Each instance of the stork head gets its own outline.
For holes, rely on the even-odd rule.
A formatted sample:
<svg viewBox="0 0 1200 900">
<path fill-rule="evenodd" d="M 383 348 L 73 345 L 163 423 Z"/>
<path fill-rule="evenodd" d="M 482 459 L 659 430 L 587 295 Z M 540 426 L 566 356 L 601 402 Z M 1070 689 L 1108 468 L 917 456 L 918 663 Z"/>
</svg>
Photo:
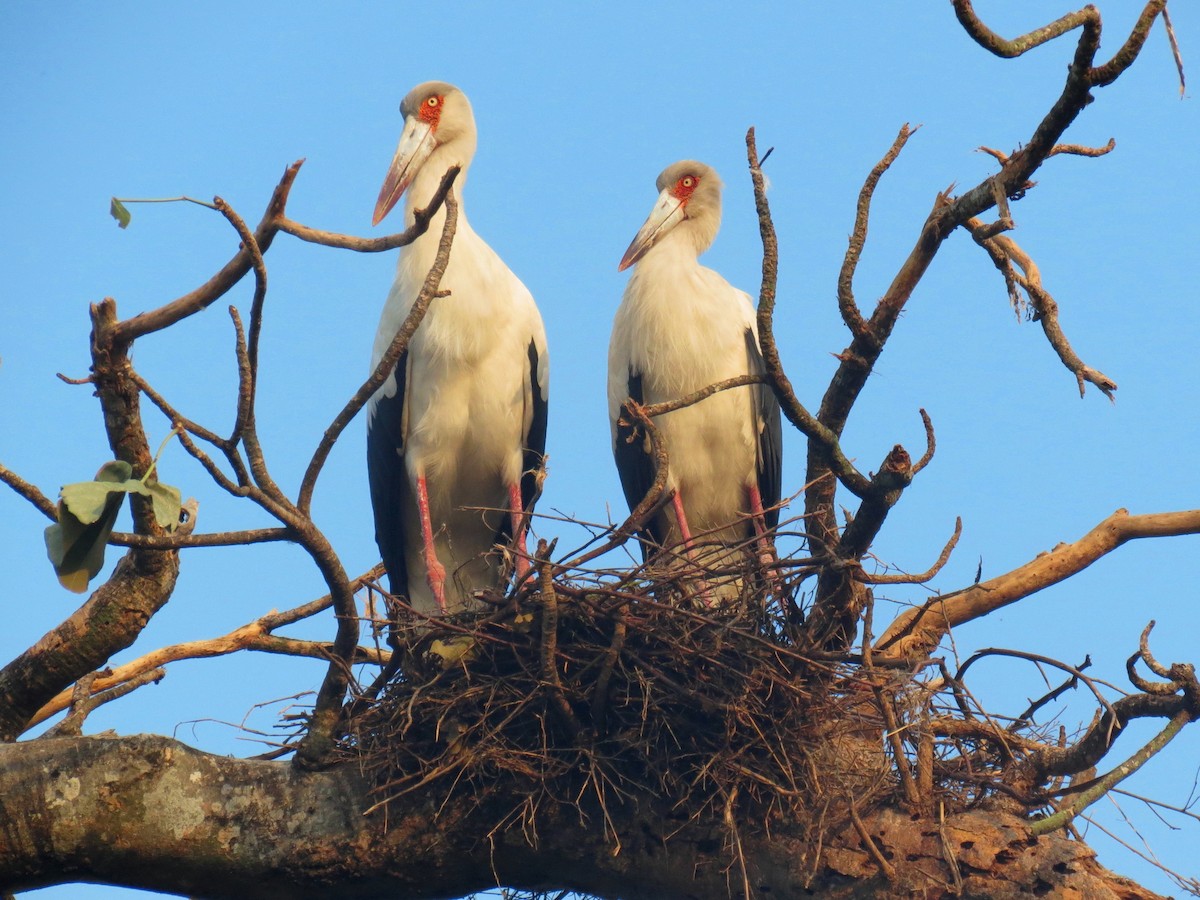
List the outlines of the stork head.
<svg viewBox="0 0 1200 900">
<path fill-rule="evenodd" d="M 373 224 L 378 224 L 396 204 L 423 166 L 437 154 L 438 177 L 453 164 L 467 165 L 473 156 L 476 142 L 476 130 L 471 105 L 461 90 L 445 82 L 432 81 L 416 86 L 403 100 L 399 109 L 404 117 L 404 125 L 399 144 L 380 192 L 373 216 Z"/>
<path fill-rule="evenodd" d="M 713 168 L 703 163 L 692 160 L 684 160 L 668 166 L 658 177 L 656 184 L 660 194 L 649 216 L 627 249 L 618 266 L 618 271 L 623 271 L 637 262 L 669 233 L 674 232 L 687 235 L 694 245 L 698 256 L 710 246 L 719 228 L 721 213 L 721 180 Z"/>
</svg>

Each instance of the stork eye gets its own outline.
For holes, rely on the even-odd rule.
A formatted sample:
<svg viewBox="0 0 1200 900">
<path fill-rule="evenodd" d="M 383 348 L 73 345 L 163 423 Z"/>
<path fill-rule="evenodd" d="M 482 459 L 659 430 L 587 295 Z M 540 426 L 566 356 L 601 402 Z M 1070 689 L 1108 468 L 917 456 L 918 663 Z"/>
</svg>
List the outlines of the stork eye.
<svg viewBox="0 0 1200 900">
<path fill-rule="evenodd" d="M 681 185 L 686 188 L 692 188 L 695 184 L 695 178 L 691 176 L 686 176 L 681 179 Z"/>
<path fill-rule="evenodd" d="M 440 97 L 436 95 L 430 97 L 426 100 L 426 104 L 430 109 L 438 107 L 441 101 Z"/>
</svg>

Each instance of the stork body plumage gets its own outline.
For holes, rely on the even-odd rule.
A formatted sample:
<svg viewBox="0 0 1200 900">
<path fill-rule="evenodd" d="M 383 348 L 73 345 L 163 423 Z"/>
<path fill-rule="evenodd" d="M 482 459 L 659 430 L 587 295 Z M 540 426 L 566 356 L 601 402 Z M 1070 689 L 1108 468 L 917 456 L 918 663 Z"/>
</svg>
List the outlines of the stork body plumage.
<svg viewBox="0 0 1200 900">
<path fill-rule="evenodd" d="M 644 405 L 675 400 L 721 380 L 763 371 L 754 309 L 748 295 L 734 288 L 718 273 L 699 264 L 698 257 L 713 241 L 720 224 L 720 180 L 710 166 L 686 160 L 669 167 L 658 177 L 659 201 L 622 260 L 620 269 L 636 264 L 615 317 L 609 352 L 608 402 L 614 455 L 630 509 L 641 501 L 653 483 L 655 470 L 649 442 L 641 436 L 630 442 L 631 426 L 621 424 L 620 407 L 630 397 Z M 693 540 L 751 547 L 754 537 L 777 525 L 780 492 L 781 430 L 779 405 L 768 385 L 753 385 L 721 391 L 695 404 L 657 417 L 655 422 L 668 452 L 668 488 L 675 496 L 647 525 L 641 539 L 648 559 L 661 549 L 682 546 L 687 553 Z"/>
<path fill-rule="evenodd" d="M 518 576 L 525 574 L 524 531 L 539 489 L 547 423 L 548 358 L 543 324 L 530 292 L 473 229 L 460 207 L 450 258 L 440 285 L 450 295 L 434 299 L 391 376 L 368 405 L 368 465 L 377 539 L 393 593 L 424 613 L 454 612 L 472 606 L 472 592 L 500 584 L 504 557 L 495 545 L 513 541 Z M 413 211 L 426 206 L 449 166 L 463 166 L 454 190 L 460 194 L 475 147 L 475 128 L 469 104 L 462 92 L 445 83 L 431 82 L 416 87 L 404 100 L 405 130 L 375 211 L 377 223 L 405 192 L 406 225 L 413 223 Z M 371 367 L 377 366 L 415 302 L 436 255 L 445 213 L 439 210 L 425 234 L 401 250 L 396 277 L 384 307 L 374 345 Z"/>
</svg>

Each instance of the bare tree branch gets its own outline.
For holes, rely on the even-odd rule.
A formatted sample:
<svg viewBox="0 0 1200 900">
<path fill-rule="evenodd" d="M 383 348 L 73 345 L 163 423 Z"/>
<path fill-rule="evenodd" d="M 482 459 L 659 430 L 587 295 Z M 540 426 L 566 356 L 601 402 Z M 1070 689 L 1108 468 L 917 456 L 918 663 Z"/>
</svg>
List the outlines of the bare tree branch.
<svg viewBox="0 0 1200 900">
<path fill-rule="evenodd" d="M 446 216 L 435 259 L 409 314 L 372 376 L 355 395 L 327 430 L 305 473 L 298 501 L 299 508 L 306 515 L 317 477 L 333 443 L 349 421 L 392 371 L 429 305 L 438 293 L 438 287 L 448 263 L 457 223 L 457 205 L 452 194 L 447 193 L 445 200 Z M 352 591 L 346 585 L 340 590 L 327 577 L 338 618 L 338 629 L 333 648 L 333 657 L 318 694 L 307 732 L 298 750 L 296 762 L 309 767 L 325 765 L 333 748 L 337 726 L 349 681 L 348 665 L 358 643 L 359 631 Z M 320 551 L 327 567 L 342 571 L 336 555 L 322 537 Z M 305 545 L 314 559 L 319 559 L 314 546 Z"/>
<path fill-rule="evenodd" d="M 310 228 L 281 215 L 277 221 L 278 229 L 302 240 L 327 246 L 361 252 L 382 252 L 408 245 L 427 231 L 431 220 L 442 206 L 461 170 L 461 166 L 452 166 L 446 172 L 426 207 L 414 211 L 414 224 L 402 232 L 377 238 L 361 238 Z"/>
<path fill-rule="evenodd" d="M 273 630 L 328 610 L 334 602 L 329 594 L 291 610 L 269 613 L 220 637 L 181 643 L 161 648 L 113 669 L 97 674 L 87 690 L 89 696 L 109 691 L 142 678 L 147 674 L 176 661 L 222 656 L 246 650 L 330 660 L 332 644 L 275 636 Z M 27 725 L 32 728 L 66 708 L 72 701 L 72 689 L 61 692 L 40 708 Z M 391 655 L 387 652 L 360 646 L 356 652 L 354 661 L 383 665 Z M 378 576 L 378 569 L 373 569 L 353 580 L 352 587 L 356 591 L 368 580 Z"/>
<path fill-rule="evenodd" d="M 900 574 L 896 575 L 860 573 L 856 576 L 859 580 L 867 584 L 877 585 L 882 584 L 919 584 L 926 583 L 938 574 L 948 561 L 961 535 L 962 529 L 962 522 L 961 517 L 956 517 L 954 532 L 942 550 L 934 564 L 925 572 L 918 574 Z"/>
<path fill-rule="evenodd" d="M 922 606 L 899 615 L 878 640 L 875 650 L 888 656 L 916 661 L 932 651 L 951 628 L 981 617 L 1074 575 L 1130 540 L 1200 533 L 1200 510 L 1134 515 L 1120 508 L 1075 543 L 1063 543 L 1013 571 L 953 593 L 929 600 Z"/>
<path fill-rule="evenodd" d="M 57 521 L 57 504 L 52 500 L 44 495 L 38 487 L 26 481 L 6 467 L 0 464 L 0 481 L 12 488 L 15 492 L 27 500 L 45 516 L 53 521 Z"/>
<path fill-rule="evenodd" d="M 225 294 L 254 267 L 255 252 L 243 245 L 224 267 L 203 285 L 158 309 L 137 315 L 114 326 L 110 338 L 115 346 L 127 346 L 140 336 L 162 330 L 179 321 L 202 310 Z M 278 219 L 284 209 L 293 183 L 304 160 L 300 160 L 289 166 L 274 192 L 262 219 L 254 234 L 259 254 L 266 253 L 278 229 Z"/>
<path fill-rule="evenodd" d="M 1117 386 L 1116 382 L 1084 363 L 1073 350 L 1060 325 L 1057 304 L 1050 294 L 1042 285 L 1040 271 L 1033 261 L 1010 236 L 1002 235 L 990 236 L 982 221 L 972 217 L 964 223 L 978 244 L 988 252 L 997 268 L 1002 272 L 1010 286 L 1010 294 L 1014 283 L 1024 289 L 1048 340 L 1066 368 L 1075 375 L 1081 396 L 1085 393 L 1085 382 L 1091 382 L 1112 401 Z M 1011 262 L 1019 266 L 1023 274 L 1012 271 Z"/>
</svg>

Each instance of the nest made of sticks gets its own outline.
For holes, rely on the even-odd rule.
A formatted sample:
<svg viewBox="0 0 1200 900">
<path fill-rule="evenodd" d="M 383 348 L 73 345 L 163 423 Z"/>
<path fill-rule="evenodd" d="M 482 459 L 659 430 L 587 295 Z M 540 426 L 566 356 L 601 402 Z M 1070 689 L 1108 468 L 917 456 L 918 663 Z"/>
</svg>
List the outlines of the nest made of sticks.
<svg viewBox="0 0 1200 900">
<path fill-rule="evenodd" d="M 676 816 L 724 821 L 734 805 L 741 827 L 768 826 L 777 816 L 793 822 L 833 798 L 855 797 L 861 802 L 895 787 L 881 737 L 883 725 L 872 695 L 854 679 L 855 667 L 809 660 L 789 641 L 775 587 L 737 575 L 738 594 L 710 585 L 707 600 L 660 581 L 624 582 L 619 588 L 543 582 L 490 612 L 397 626 L 390 640 L 405 662 L 374 702 L 352 720 L 346 744 L 375 783 L 380 805 L 439 780 L 458 803 L 494 793 L 498 782 L 506 779 L 532 799 L 512 815 L 527 818 L 540 802 L 566 803 L 588 815 L 598 812 L 607 822 L 611 804 L 649 797 Z"/>
</svg>

